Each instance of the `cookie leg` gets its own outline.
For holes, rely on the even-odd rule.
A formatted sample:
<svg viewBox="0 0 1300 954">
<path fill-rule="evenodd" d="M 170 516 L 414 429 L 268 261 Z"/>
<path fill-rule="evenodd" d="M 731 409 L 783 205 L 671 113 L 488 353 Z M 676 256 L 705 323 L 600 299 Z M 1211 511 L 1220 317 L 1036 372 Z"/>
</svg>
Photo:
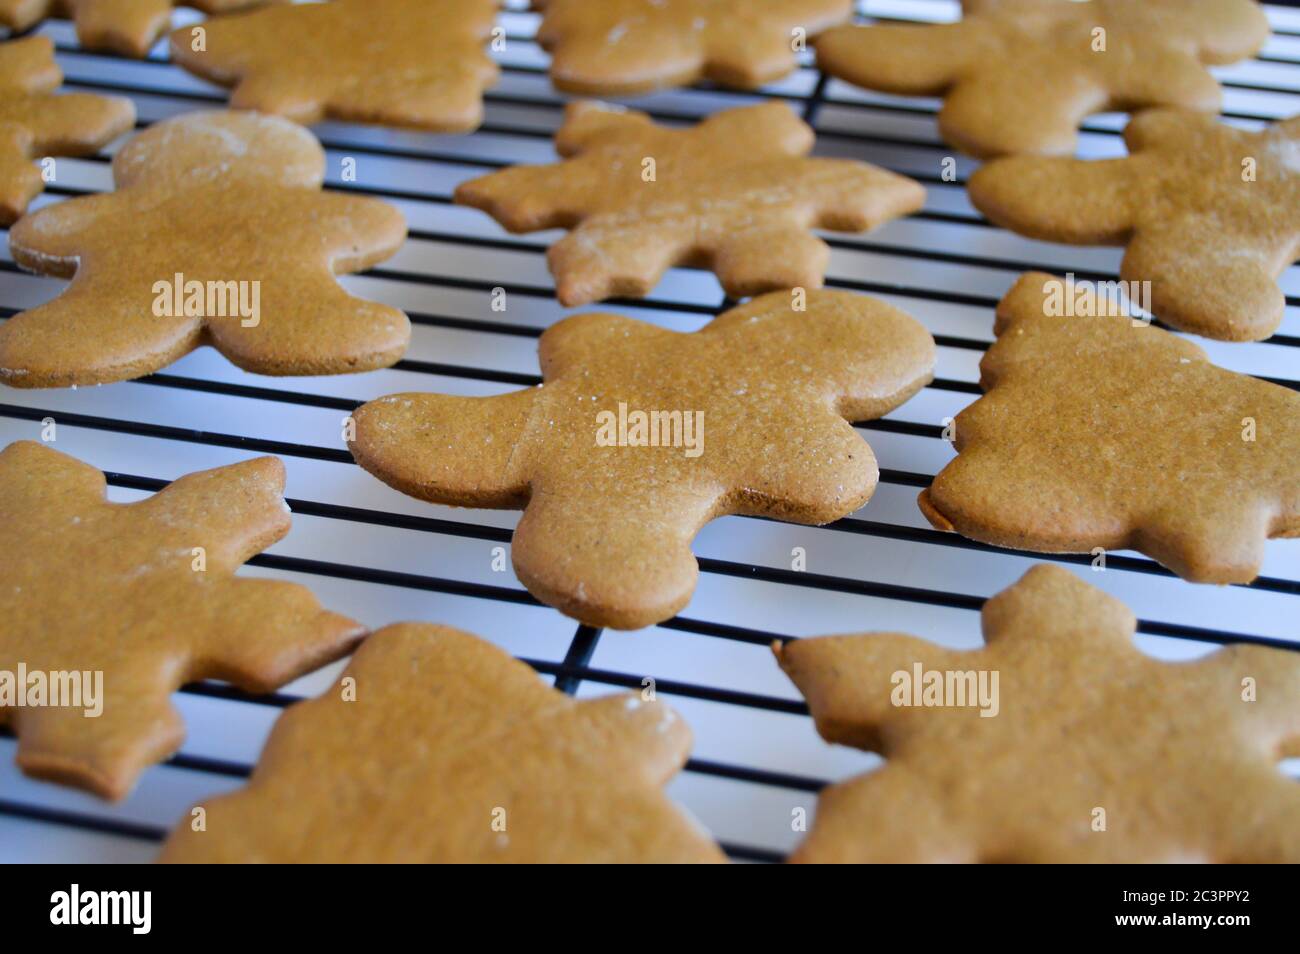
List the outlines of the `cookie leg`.
<svg viewBox="0 0 1300 954">
<path fill-rule="evenodd" d="M 657 285 L 665 272 L 684 258 L 690 238 L 680 227 L 640 226 L 630 229 L 625 223 L 607 229 L 598 217 L 587 221 L 550 248 L 546 258 L 556 281 L 558 300 L 567 307 L 574 307 L 612 297 L 644 297 Z"/>
<path fill-rule="evenodd" d="M 397 88 L 390 77 L 374 76 L 370 82 L 352 86 L 328 102 L 325 107 L 328 114 L 341 120 L 413 127 L 432 132 L 451 133 L 471 132 L 481 124 L 483 117 L 482 89 L 496 76 L 496 68 L 487 57 L 467 54 L 465 63 L 457 68 L 417 82 L 408 82 Z"/>
<path fill-rule="evenodd" d="M 16 762 L 24 773 L 33 777 L 77 786 L 114 801 L 127 796 L 142 769 L 173 753 L 184 739 L 184 724 L 168 698 L 172 687 L 158 685 L 155 674 L 142 674 L 139 680 L 127 672 L 114 672 L 112 685 L 106 678 L 103 683 L 102 713 L 89 719 L 84 708 L 56 707 L 22 709 L 10 717 L 19 740 Z"/>
<path fill-rule="evenodd" d="M 1201 512 L 1190 515 L 1175 511 L 1149 517 L 1135 535 L 1134 546 L 1189 581 L 1210 583 L 1249 583 L 1258 575 L 1262 564 L 1272 515 L 1267 508 L 1250 499 L 1220 501 Z"/>
<path fill-rule="evenodd" d="M 243 77 L 233 89 L 230 99 L 230 109 L 244 109 L 281 116 L 303 125 L 309 125 L 322 120 L 325 115 L 325 104 L 318 80 L 311 76 L 295 76 L 270 70 Z M 201 56 L 196 62 L 202 64 Z"/>
<path fill-rule="evenodd" d="M 946 818 L 945 808 L 929 795 L 925 780 L 898 766 L 886 765 L 873 773 L 830 787 L 818 796 L 815 822 L 808 836 L 788 860 L 794 863 L 965 863 L 981 861 L 977 847 Z"/>
<path fill-rule="evenodd" d="M 281 274 L 261 286 L 257 308 L 247 307 L 248 316 L 204 319 L 211 343 L 237 366 L 256 373 L 274 375 L 338 374 L 371 370 L 392 365 L 404 354 L 410 338 L 409 319 L 398 309 L 352 297 L 330 276 L 303 275 L 299 280 Z"/>
<path fill-rule="evenodd" d="M 550 74 L 556 88 L 566 92 L 588 95 L 628 95 L 691 82 L 700 73 L 704 51 L 696 44 L 684 43 L 680 34 L 669 28 L 642 21 L 637 23 L 634 31 L 624 32 L 618 42 L 611 42 L 605 33 L 579 32 L 580 25 L 559 24 L 550 16 L 539 27 L 538 39 L 552 54 Z M 593 16 L 588 10 L 571 14 L 581 18 Z M 562 42 L 554 42 L 557 36 L 563 36 Z"/>
<path fill-rule="evenodd" d="M 1003 61 L 975 73 L 953 86 L 939 115 L 940 129 L 946 141 L 977 158 L 1009 155 L 1068 156 L 1075 151 L 1079 126 L 1084 118 L 1105 108 L 1110 98 L 1106 89 L 1085 71 L 1059 68 L 1059 63 L 1017 60 L 1013 62 Z"/>
<path fill-rule="evenodd" d="M 622 498 L 548 493 L 544 487 L 537 488 L 516 530 L 511 550 L 517 576 L 538 598 L 586 624 L 636 630 L 670 618 L 688 602 L 698 579 L 698 566 L 690 548 L 693 537 L 713 513 L 714 498 L 682 491 L 650 492 L 624 487 Z M 610 448 L 613 453 L 636 453 L 643 448 Z"/>
<path fill-rule="evenodd" d="M 752 229 L 726 236 L 714 253 L 713 267 L 727 294 L 734 298 L 748 297 L 776 289 L 800 287 L 813 290 L 822 286 L 830 252 L 826 244 L 805 227 L 797 225 L 779 225 Z"/>
<path fill-rule="evenodd" d="M 734 29 L 710 34 L 704 69 L 705 78 L 721 85 L 741 89 L 753 89 L 780 78 L 791 71 L 795 64 L 789 31 L 760 24 L 749 25 L 741 22 Z"/>
<path fill-rule="evenodd" d="M 1122 277 L 1127 281 L 1149 282 L 1154 316 L 1180 329 L 1219 340 L 1252 341 L 1267 339 L 1280 325 L 1287 301 L 1275 278 L 1289 262 L 1288 254 L 1296 251 L 1269 249 L 1253 237 L 1226 233 L 1221 224 L 1208 219 L 1184 218 L 1169 226 L 1139 229 L 1130 243 L 1123 262 Z"/>
<path fill-rule="evenodd" d="M 0 326 L 0 379 L 11 386 L 31 388 L 97 384 L 130 379 L 156 371 L 194 349 L 201 342 L 202 326 L 198 319 L 183 317 L 158 317 L 152 313 L 148 299 L 141 301 L 123 299 L 121 288 L 111 282 L 77 281 L 62 295 L 44 305 L 16 315 Z"/>
<path fill-rule="evenodd" d="M 143 57 L 169 24 L 173 6 L 172 0 L 83 0 L 74 6 L 76 27 L 79 40 L 88 48 L 110 49 L 130 56 Z"/>
</svg>

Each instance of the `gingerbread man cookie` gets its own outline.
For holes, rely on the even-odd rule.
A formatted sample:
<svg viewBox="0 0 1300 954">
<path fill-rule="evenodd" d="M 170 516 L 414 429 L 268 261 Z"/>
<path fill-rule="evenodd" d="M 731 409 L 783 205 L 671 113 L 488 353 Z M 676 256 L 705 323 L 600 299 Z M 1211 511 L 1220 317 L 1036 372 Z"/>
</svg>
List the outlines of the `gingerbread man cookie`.
<svg viewBox="0 0 1300 954">
<path fill-rule="evenodd" d="M 879 417 L 900 405 L 930 380 L 935 356 L 933 340 L 917 322 L 882 302 L 844 292 L 773 292 L 727 312 L 696 333 L 686 335 L 610 314 L 583 314 L 548 328 L 539 343 L 544 386 L 483 399 L 408 392 L 370 402 L 357 411 L 352 451 L 360 465 L 402 492 L 437 503 L 475 507 L 526 508 L 513 539 L 513 562 L 520 580 L 540 599 L 589 624 L 632 630 L 666 620 L 688 602 L 699 571 L 690 544 L 703 524 L 725 514 L 758 514 L 808 524 L 822 524 L 849 514 L 870 499 L 879 475 L 871 449 L 847 422 Z"/>
<path fill-rule="evenodd" d="M 1300 395 L 1293 390 L 1217 368 L 1196 345 L 1123 314 L 1127 306 L 1090 288 L 1036 273 L 1023 276 L 999 307 L 995 343 L 981 362 L 981 382 L 987 393 L 954 420 L 957 456 L 921 495 L 920 506 L 934 525 L 991 544 L 1044 552 L 1091 552 L 1097 548 L 1142 550 L 1188 580 L 1217 583 L 1248 582 L 1259 574 L 1266 538 L 1300 536 Z"/>
<path fill-rule="evenodd" d="M 227 13 L 283 0 L 0 0 L 0 25 L 16 31 L 27 30 L 49 16 L 69 16 L 74 18 L 79 42 L 86 48 L 111 50 L 128 56 L 144 57 L 168 26 L 175 6 L 191 7 L 207 14 Z"/>
<path fill-rule="evenodd" d="M 565 226 L 573 231 L 550 248 L 547 258 L 563 305 L 575 306 L 613 296 L 645 296 L 672 265 L 701 265 L 714 270 L 730 296 L 739 298 L 786 287 L 820 288 L 829 255 L 828 246 L 811 232 L 814 227 L 859 232 L 921 208 L 927 195 L 920 183 L 862 162 L 809 157 L 815 133 L 783 103 L 773 102 L 716 113 L 685 131 L 657 126 L 644 113 L 623 111 L 598 103 L 570 104 L 555 147 L 567 161 L 547 166 L 517 166 L 463 183 L 455 192 L 455 201 L 487 211 L 513 233 Z"/>
<path fill-rule="evenodd" d="M 326 118 L 415 128 L 437 132 L 468 132 L 478 127 L 483 116 L 482 93 L 498 77 L 498 69 L 484 49 L 495 19 L 497 0 L 334 0 L 328 3 L 293 4 L 227 17 L 174 31 L 170 39 L 172 59 L 192 73 L 232 88 L 231 106 L 280 115 L 306 125 Z"/>
<path fill-rule="evenodd" d="M 1132 642 L 1136 620 L 1124 605 L 1059 567 L 1038 565 L 1015 585 L 987 602 L 982 617 L 986 648 L 956 652 L 909 636 L 887 633 L 807 639 L 776 648 L 780 664 L 806 697 L 820 733 L 826 740 L 878 752 L 886 758 L 883 768 L 822 791 L 812 832 L 792 857 L 799 862 L 1107 862 L 1300 862 L 1300 787 L 1277 769 L 1280 758 L 1300 755 L 1300 654 L 1238 644 L 1191 662 L 1165 663 L 1143 654 Z"/>
<path fill-rule="evenodd" d="M 536 38 L 552 54 L 551 79 L 557 89 L 589 95 L 632 95 L 706 79 L 725 86 L 751 90 L 786 75 L 796 68 L 795 51 L 820 32 L 849 18 L 852 0 L 600 0 L 534 0 L 545 13 Z"/>
<path fill-rule="evenodd" d="M 136 117 L 133 102 L 124 98 L 75 93 L 55 94 L 63 76 L 54 59 L 53 43 L 46 37 L 30 37 L 0 43 L 0 225 L 10 225 L 25 212 L 29 202 L 42 190 L 46 175 L 57 170 L 51 155 L 76 156 L 91 154 L 132 127 Z M 33 165 L 35 159 L 43 159 L 43 166 Z"/>
<path fill-rule="evenodd" d="M 50 387 L 124 380 L 153 372 L 198 347 L 210 343 L 241 368 L 263 374 L 328 374 L 384 368 L 400 358 L 409 341 L 409 321 L 399 310 L 351 297 L 336 280 L 335 274 L 360 270 L 391 255 L 405 239 L 405 223 L 397 209 L 375 199 L 322 191 L 325 155 L 310 133 L 282 119 L 242 112 L 201 112 L 157 123 L 128 143 L 113 159 L 113 173 L 119 191 L 61 202 L 23 218 L 9 234 L 14 261 L 34 271 L 73 279 L 66 291 L 48 303 L 10 318 L 0 329 L 0 380 L 17 387 Z"/>
<path fill-rule="evenodd" d="M 1184 111 L 1150 111 L 1132 119 L 1125 133 L 1129 157 L 1097 161 L 1016 157 L 991 163 L 973 174 L 968 188 L 972 202 L 994 222 L 1031 237 L 1073 244 L 1127 245 L 1121 276 L 1125 281 L 1149 283 L 1152 310 L 1164 321 L 1180 329 L 1220 340 L 1259 340 L 1269 337 L 1281 323 L 1286 301 L 1275 280 L 1300 254 L 1300 116 L 1256 133 L 1219 124 L 1214 118 Z"/>
<path fill-rule="evenodd" d="M 0 722 L 10 723 L 19 740 L 17 762 L 28 775 L 79 786 L 109 799 L 123 798 L 144 768 L 174 752 L 184 738 L 184 726 L 168 697 L 184 683 L 206 679 L 227 680 L 251 692 L 267 692 L 344 654 L 364 633 L 362 625 L 323 610 L 305 587 L 271 580 L 234 578 L 241 564 L 288 533 L 291 518 L 283 499 L 284 465 L 268 457 L 184 476 L 147 500 L 127 505 L 106 502 L 104 476 L 94 468 L 32 441 L 19 441 L 0 453 L 0 648 Z"/>
<path fill-rule="evenodd" d="M 163 862 L 384 863 L 671 863 L 724 861 L 713 840 L 663 794 L 661 788 L 685 763 L 691 744 L 690 730 L 670 708 L 632 693 L 578 701 L 543 684 L 531 668 L 472 635 L 440 625 L 400 624 L 384 628 L 365 641 L 334 688 L 317 699 L 293 706 L 277 721 L 248 787 L 205 803 L 206 827 L 199 832 L 182 822 L 163 849 Z"/>
<path fill-rule="evenodd" d="M 964 0 L 965 19 L 952 24 L 844 26 L 829 31 L 817 41 L 818 65 L 832 75 L 863 87 L 897 94 L 945 97 L 938 123 L 945 140 L 980 158 L 1012 154 L 1068 155 L 1074 152 L 1078 129 L 1084 118 L 1097 112 L 1167 106 L 1217 112 L 1223 96 L 1207 65 L 1228 64 L 1255 54 L 1267 40 L 1270 28 L 1265 15 L 1252 0 Z"/>
</svg>

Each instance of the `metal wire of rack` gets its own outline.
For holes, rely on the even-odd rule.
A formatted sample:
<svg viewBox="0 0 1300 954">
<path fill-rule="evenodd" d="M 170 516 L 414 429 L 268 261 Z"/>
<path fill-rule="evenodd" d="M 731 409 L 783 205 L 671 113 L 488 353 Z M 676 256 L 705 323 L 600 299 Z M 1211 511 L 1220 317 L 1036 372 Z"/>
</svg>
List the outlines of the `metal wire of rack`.
<svg viewBox="0 0 1300 954">
<path fill-rule="evenodd" d="M 0 398 L 0 442 L 31 436 L 47 417 L 60 425 L 59 447 L 106 470 L 112 499 L 138 499 L 185 472 L 265 453 L 285 459 L 295 528 L 282 543 L 250 561 L 250 573 L 307 582 L 326 606 L 376 625 L 409 617 L 459 625 L 501 644 L 573 695 L 641 686 L 647 677 L 696 729 L 698 748 L 671 793 L 704 821 L 735 860 L 779 861 L 800 836 L 790 826 L 792 807 L 812 808 L 822 786 L 871 767 L 875 757 L 824 745 L 814 734 L 806 708 L 766 654 L 771 641 L 828 632 L 897 629 L 963 648 L 978 644 L 978 609 L 1038 559 L 1066 563 L 1136 608 L 1142 648 L 1167 658 L 1188 658 L 1226 642 L 1251 642 L 1300 651 L 1294 598 L 1300 595 L 1300 548 L 1271 542 L 1263 575 L 1249 586 L 1193 587 L 1137 553 L 1109 555 L 1105 573 L 1089 573 L 1090 556 L 1018 554 L 929 529 L 912 499 L 951 455 L 939 423 L 979 395 L 977 363 L 991 340 L 992 308 L 1021 271 L 1036 269 L 1114 280 L 1118 251 L 1068 248 L 1020 239 L 992 226 L 967 203 L 962 188 L 972 165 L 936 137 L 933 101 L 881 96 L 847 87 L 805 64 L 794 76 L 756 94 L 702 86 L 631 100 L 661 122 L 689 122 L 718 109 L 772 96 L 791 102 L 818 132 L 818 154 L 857 157 L 922 180 L 930 194 L 924 211 L 864 236 L 825 235 L 833 250 L 827 285 L 880 296 L 922 320 L 939 344 L 938 376 L 922 394 L 885 419 L 860 424 L 882 463 L 881 490 L 862 512 L 820 529 L 739 516 L 714 522 L 697 540 L 702 582 L 684 614 L 641 633 L 625 634 L 578 625 L 536 602 L 510 573 L 489 569 L 493 548 L 508 548 L 516 514 L 431 507 L 390 491 L 361 472 L 338 437 L 339 420 L 364 400 L 404 389 L 486 394 L 537 383 L 534 340 L 561 314 L 542 256 L 553 235 L 509 236 L 482 214 L 450 204 L 457 181 L 516 162 L 548 161 L 564 98 L 551 89 L 533 35 L 537 18 L 514 5 L 502 16 L 508 32 L 501 85 L 487 93 L 487 122 L 471 136 L 436 136 L 327 122 L 315 128 L 329 156 L 330 187 L 379 196 L 401 207 L 411 225 L 409 242 L 392 260 L 342 282 L 356 293 L 405 309 L 414 323 L 412 350 L 392 369 L 354 377 L 271 379 L 245 374 L 206 349 L 140 381 L 68 391 L 7 391 Z M 12 765 L 13 735 L 0 735 L 0 860 L 146 860 L 189 804 L 242 783 L 278 710 L 331 684 L 341 663 L 268 696 L 252 697 L 216 682 L 185 686 L 177 700 L 191 733 L 181 752 L 147 774 L 137 792 L 118 806 L 23 778 Z M 69 23 L 50 20 L 38 30 L 54 38 L 68 88 L 111 92 L 135 99 L 142 127 L 178 112 L 224 105 L 225 94 L 173 67 L 158 48 L 143 62 L 79 49 Z M 1248 126 L 1291 115 L 1300 103 L 1300 12 L 1270 6 L 1275 36 L 1254 61 L 1218 70 L 1228 95 L 1224 119 Z M 1218 364 L 1300 389 L 1300 268 L 1283 276 L 1288 308 L 1281 331 L 1267 342 L 1243 345 L 1198 341 Z M 710 274 L 676 269 L 649 298 L 594 306 L 691 331 L 730 304 Z M 107 163 L 119 142 L 97 157 L 59 161 L 59 176 L 35 206 L 112 187 Z M 0 251 L 0 316 L 52 298 L 64 283 L 23 274 L 4 244 Z M 863 0 L 862 19 L 949 19 L 956 13 L 951 0 Z M 1087 122 L 1080 150 L 1091 157 L 1122 154 L 1123 117 L 1106 115 Z M 341 156 L 357 158 L 358 181 L 340 181 Z M 487 307 L 496 288 L 512 303 L 503 315 Z M 787 566 L 796 546 L 807 552 L 808 570 Z M 957 159 L 956 181 L 940 176 L 940 159 Z"/>
</svg>

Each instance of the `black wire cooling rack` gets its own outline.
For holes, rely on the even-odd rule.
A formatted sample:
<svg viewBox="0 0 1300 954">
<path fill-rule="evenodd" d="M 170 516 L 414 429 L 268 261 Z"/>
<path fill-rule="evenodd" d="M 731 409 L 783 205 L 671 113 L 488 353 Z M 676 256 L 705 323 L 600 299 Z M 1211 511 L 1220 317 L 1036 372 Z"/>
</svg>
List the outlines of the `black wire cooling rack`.
<svg viewBox="0 0 1300 954">
<path fill-rule="evenodd" d="M 546 81 L 545 56 L 531 39 L 538 19 L 515 3 L 502 17 L 507 33 L 501 85 L 487 94 L 487 122 L 472 136 L 437 136 L 333 123 L 314 128 L 329 156 L 329 187 L 379 196 L 403 209 L 411 238 L 394 259 L 343 282 L 357 294 L 406 309 L 415 327 L 410 355 L 392 369 L 357 376 L 275 379 L 244 374 L 207 349 L 139 381 L 94 388 L 0 393 L 0 443 L 37 436 L 46 418 L 58 422 L 57 447 L 107 471 L 113 500 L 138 499 L 186 472 L 267 453 L 285 460 L 295 528 L 283 542 L 250 562 L 249 573 L 306 582 L 326 606 L 375 626 L 412 618 L 461 626 L 502 645 L 571 694 L 588 695 L 653 682 L 695 728 L 696 753 L 670 790 L 740 860 L 779 861 L 801 836 L 791 821 L 825 785 L 876 765 L 875 756 L 825 745 L 815 735 L 805 705 L 777 669 L 767 648 L 774 639 L 863 630 L 904 630 L 956 647 L 977 646 L 979 608 L 1039 559 L 930 530 L 913 500 L 953 452 L 942 437 L 944 423 L 979 394 L 977 362 L 991 340 L 994 305 L 1021 272 L 1036 268 L 1100 281 L 1116 278 L 1118 250 L 1070 248 L 1029 241 L 992 227 L 967 203 L 962 186 L 974 165 L 942 145 L 934 127 L 935 101 L 879 96 L 830 80 L 809 65 L 759 94 L 702 86 L 629 100 L 663 122 L 690 122 L 720 109 L 768 98 L 786 99 L 817 129 L 819 154 L 857 157 L 920 179 L 930 193 L 924 211 L 864 236 L 827 234 L 833 250 L 827 285 L 880 296 L 922 320 L 939 345 L 938 377 L 917 398 L 884 419 L 859 425 L 881 460 L 881 489 L 864 510 L 825 529 L 736 516 L 714 522 L 698 538 L 701 585 L 683 615 L 636 634 L 581 627 L 533 599 L 511 574 L 506 554 L 517 513 L 436 508 L 403 497 L 359 471 L 340 439 L 341 420 L 364 400 L 405 389 L 484 395 L 536 383 L 535 339 L 562 315 L 543 259 L 552 235 L 509 236 L 485 216 L 449 202 L 456 182 L 511 163 L 549 161 L 564 102 Z M 136 793 L 119 805 L 23 778 L 12 764 L 14 737 L 0 734 L 0 860 L 145 860 L 192 803 L 242 784 L 279 709 L 329 686 L 341 662 L 269 696 L 251 697 L 216 682 L 187 686 L 176 700 L 190 730 L 182 752 L 146 773 Z M 1188 658 L 1233 641 L 1300 649 L 1300 545 L 1273 542 L 1261 578 L 1249 586 L 1192 587 L 1139 554 L 1109 554 L 1104 572 L 1093 572 L 1089 556 L 1051 556 L 1136 609 L 1142 648 L 1165 658 Z M 144 62 L 79 49 L 69 23 L 52 20 L 37 31 L 53 37 L 69 88 L 130 95 L 143 126 L 181 112 L 222 106 L 224 94 L 170 65 L 161 46 Z M 1226 120 L 1250 127 L 1300 111 L 1300 11 L 1271 6 L 1275 35 L 1258 58 L 1222 70 Z M 693 330 L 730 304 L 710 274 L 675 269 L 647 300 L 607 302 L 588 310 L 618 311 L 678 330 Z M 1281 331 L 1266 343 L 1228 345 L 1198 340 L 1217 363 L 1293 388 L 1300 387 L 1300 268 L 1283 277 L 1289 307 Z M 36 206 L 112 187 L 108 163 L 118 143 L 96 158 L 58 161 L 58 176 Z M 64 283 L 23 274 L 12 261 L 0 248 L 0 307 L 5 317 L 54 296 Z M 957 15 L 951 0 L 868 0 L 859 4 L 862 19 L 941 20 Z M 1122 116 L 1090 119 L 1080 145 L 1087 156 L 1122 155 Z M 355 159 L 356 181 L 340 180 L 344 157 Z M 942 161 L 956 159 L 957 180 L 944 179 Z M 506 312 L 489 307 L 498 288 L 506 294 Z"/>
</svg>

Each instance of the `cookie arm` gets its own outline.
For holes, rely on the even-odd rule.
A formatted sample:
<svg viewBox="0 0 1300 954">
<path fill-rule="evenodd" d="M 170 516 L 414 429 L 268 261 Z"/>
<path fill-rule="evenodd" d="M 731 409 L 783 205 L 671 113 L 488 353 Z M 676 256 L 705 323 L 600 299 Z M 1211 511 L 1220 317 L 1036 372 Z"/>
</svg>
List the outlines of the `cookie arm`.
<svg viewBox="0 0 1300 954">
<path fill-rule="evenodd" d="M 573 227 L 599 203 L 589 176 L 583 172 L 583 163 L 574 161 L 544 166 L 516 166 L 463 182 L 454 191 L 454 202 L 486 212 L 513 234 L 545 229 Z"/>
<path fill-rule="evenodd" d="M 515 507 L 528 499 L 530 472 L 526 454 L 519 451 L 538 394 L 534 388 L 492 397 L 475 398 L 419 393 L 396 394 L 369 402 L 355 412 L 355 437 L 348 444 L 359 465 L 402 493 L 436 503 L 478 507 Z"/>
<path fill-rule="evenodd" d="M 1281 235 L 1252 230 L 1248 221 L 1235 228 L 1232 222 L 1210 215 L 1184 215 L 1167 222 L 1138 225 L 1122 262 L 1121 277 L 1126 281 L 1150 282 L 1152 313 L 1175 327 L 1220 340 L 1251 341 L 1267 339 L 1281 324 L 1287 300 L 1276 280 L 1295 255 L 1294 233 Z"/>
<path fill-rule="evenodd" d="M 971 202 L 994 223 L 1033 238 L 1070 244 L 1123 244 L 1135 224 L 1135 203 L 1141 203 L 1142 196 L 1133 194 L 1135 176 L 1130 173 L 1131 159 L 1088 161 L 1025 156 L 999 160 L 979 168 L 968 183 Z"/>
<path fill-rule="evenodd" d="M 77 197 L 53 203 L 22 218 L 11 229 L 9 242 L 12 255 L 19 265 L 36 273 L 68 278 L 76 274 L 79 258 L 87 253 L 88 240 L 101 222 L 116 210 L 121 201 L 114 192 Z M 35 169 L 25 161 L 23 167 Z"/>
<path fill-rule="evenodd" d="M 189 665 L 185 681 L 217 679 L 232 683 L 251 693 L 267 693 L 348 653 L 366 634 L 365 626 L 345 616 L 324 610 L 310 590 L 302 585 L 279 580 L 239 578 L 225 581 L 207 600 L 204 637 Z"/>
<path fill-rule="evenodd" d="M 392 256 L 403 244 L 407 235 L 406 219 L 397 208 L 380 200 L 334 192 L 325 192 L 313 198 L 311 205 L 317 207 L 305 212 L 309 218 L 311 230 L 328 250 L 332 270 L 337 274 L 350 273 L 363 270 Z"/>
<path fill-rule="evenodd" d="M 283 463 L 275 457 L 260 457 L 230 465 L 184 475 L 145 500 L 129 505 L 137 515 L 165 534 L 174 546 L 180 549 L 202 547 L 208 571 L 233 572 L 253 555 L 267 548 L 288 533 L 291 523 L 289 511 L 283 497 L 285 471 Z"/>
<path fill-rule="evenodd" d="M 42 96 L 23 101 L 23 115 L 13 108 L 7 111 L 0 140 L 0 222 L 11 223 L 24 213 L 29 203 L 41 190 L 44 184 L 42 170 L 31 161 L 36 158 L 57 155 L 81 155 L 91 152 L 131 127 L 134 120 L 134 108 L 129 100 L 85 94 L 69 94 L 61 96 Z"/>
<path fill-rule="evenodd" d="M 1178 16 L 1176 29 L 1185 29 L 1191 34 L 1202 61 L 1209 64 L 1229 64 L 1257 53 L 1269 39 L 1270 24 L 1264 12 L 1254 0 L 1190 0 L 1185 5 L 1187 9 Z"/>
<path fill-rule="evenodd" d="M 975 667 L 978 662 L 914 637 L 889 632 L 793 640 L 772 646 L 778 663 L 806 699 L 820 735 L 828 741 L 879 753 L 887 746 L 881 731 L 884 726 L 910 710 L 899 708 L 895 701 L 917 664 L 927 671 Z"/>
<path fill-rule="evenodd" d="M 214 346 L 240 368 L 262 374 L 330 374 L 356 372 L 391 366 L 405 353 L 410 339 L 410 321 L 399 309 L 353 296 L 333 277 L 340 273 L 356 271 L 388 258 L 401 246 L 406 234 L 405 220 L 397 209 L 377 200 L 333 193 L 309 193 L 286 200 L 286 213 L 296 220 L 285 227 L 284 244 L 275 261 L 267 265 L 257 287 L 257 309 L 248 308 L 242 317 L 207 318 L 204 324 Z"/>
<path fill-rule="evenodd" d="M 986 32 L 982 26 L 965 21 L 951 24 L 843 26 L 829 30 L 815 41 L 818 65 L 832 75 L 863 88 L 904 95 L 934 95 L 942 93 L 966 68 L 979 51 L 975 44 Z"/>
</svg>

